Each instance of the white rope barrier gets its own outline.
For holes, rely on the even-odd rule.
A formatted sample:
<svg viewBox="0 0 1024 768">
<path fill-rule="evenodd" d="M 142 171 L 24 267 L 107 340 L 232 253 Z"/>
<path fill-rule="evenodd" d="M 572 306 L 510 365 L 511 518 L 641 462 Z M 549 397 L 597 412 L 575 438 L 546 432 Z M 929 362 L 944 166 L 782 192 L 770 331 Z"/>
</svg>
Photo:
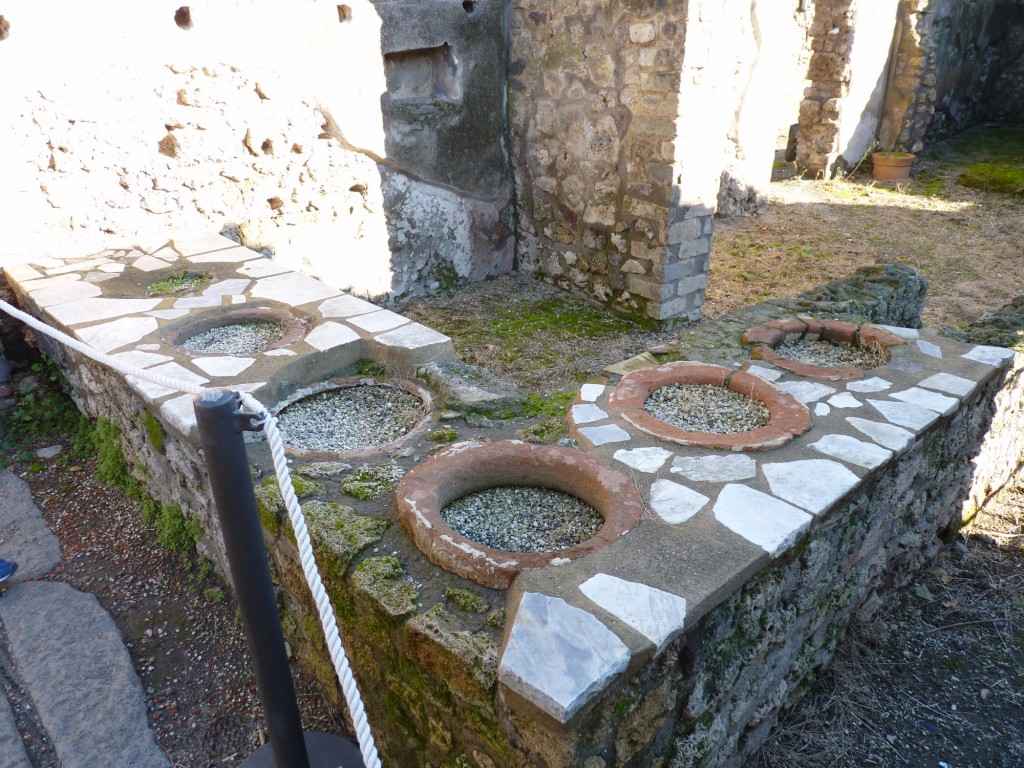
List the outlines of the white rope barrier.
<svg viewBox="0 0 1024 768">
<path fill-rule="evenodd" d="M 277 420 L 263 404 L 247 393 L 237 393 L 243 406 L 252 412 L 265 433 L 271 453 L 279 486 L 297 542 L 302 568 L 318 612 L 331 658 L 351 715 L 365 768 L 381 768 L 381 762 L 377 752 L 360 693 L 341 640 L 334 611 L 318 570 L 303 512 L 294 492 Z M 35 330 L 96 361 L 125 375 L 148 381 L 166 388 L 198 396 L 210 390 L 206 387 L 156 374 L 116 359 L 48 325 L 0 300 L 0 309 Z"/>
</svg>

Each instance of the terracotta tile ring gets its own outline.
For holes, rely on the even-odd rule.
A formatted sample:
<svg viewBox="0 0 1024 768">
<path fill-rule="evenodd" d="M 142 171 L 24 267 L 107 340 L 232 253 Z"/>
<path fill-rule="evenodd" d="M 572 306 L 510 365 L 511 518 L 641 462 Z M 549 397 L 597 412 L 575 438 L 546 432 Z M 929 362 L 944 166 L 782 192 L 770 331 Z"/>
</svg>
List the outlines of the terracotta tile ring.
<svg viewBox="0 0 1024 768">
<path fill-rule="evenodd" d="M 839 381 L 861 378 L 865 375 L 864 369 L 854 366 L 816 366 L 785 358 L 776 353 L 776 349 L 789 338 L 815 337 L 838 344 L 846 344 L 883 351 L 888 356 L 888 348 L 905 343 L 902 339 L 879 328 L 867 325 L 858 327 L 854 323 L 801 316 L 799 317 L 771 321 L 747 330 L 741 338 L 742 343 L 751 347 L 751 358 L 767 361 L 778 367 L 803 377 L 822 380 Z"/>
<path fill-rule="evenodd" d="M 561 560 L 568 561 L 607 547 L 638 524 L 642 514 L 642 503 L 632 480 L 603 461 L 579 450 L 513 441 L 486 443 L 462 443 L 454 445 L 417 466 L 404 477 L 396 491 L 400 518 L 416 544 L 432 562 L 453 573 L 491 588 L 507 588 L 522 570 L 545 566 Z M 441 517 L 441 512 L 449 503 L 470 493 L 494 487 L 511 485 L 549 488 L 573 495 L 596 509 L 605 522 L 594 536 L 567 549 L 538 553 L 518 553 L 499 550 L 472 540 L 453 530 Z"/>
<path fill-rule="evenodd" d="M 681 444 L 740 451 L 768 450 L 782 446 L 811 427 L 810 412 L 802 403 L 759 378 L 745 372 L 733 372 L 721 366 L 689 363 L 675 363 L 637 370 L 624 377 L 608 400 L 609 410 L 615 412 L 638 429 L 661 439 Z M 655 390 L 676 384 L 710 385 L 724 387 L 747 396 L 764 404 L 770 412 L 769 422 L 760 428 L 744 432 L 730 433 L 690 432 L 660 420 L 644 410 L 644 403 Z"/>
</svg>

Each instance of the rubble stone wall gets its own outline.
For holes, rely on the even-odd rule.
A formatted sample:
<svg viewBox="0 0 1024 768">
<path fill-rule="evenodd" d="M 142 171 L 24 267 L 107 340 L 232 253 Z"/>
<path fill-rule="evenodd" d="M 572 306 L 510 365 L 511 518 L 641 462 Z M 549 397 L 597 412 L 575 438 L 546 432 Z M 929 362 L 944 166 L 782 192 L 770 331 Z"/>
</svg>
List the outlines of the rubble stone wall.
<svg viewBox="0 0 1024 768">
<path fill-rule="evenodd" d="M 471 3 L 313 2 L 296 7 L 225 0 L 190 8 L 189 28 L 178 27 L 172 9 L 117 0 L 95 3 L 67 0 L 56 4 L 8 3 L 3 10 L 11 29 L 0 50 L 0 67 L 22 73 L 1 83 L 3 156 L 0 160 L 0 202 L 22 214 L 7 228 L 0 253 L 59 251 L 74 242 L 86 250 L 101 250 L 111 238 L 230 226 L 247 246 L 270 249 L 278 260 L 359 295 L 393 302 L 459 283 L 509 272 L 514 254 L 504 115 L 505 13 L 500 3 L 484 0 Z"/>
<path fill-rule="evenodd" d="M 1024 71 L 1021 64 L 1021 42 L 1024 36 L 1024 4 L 1011 0 L 984 2 L 977 0 L 903 0 L 900 6 L 897 53 L 894 63 L 892 86 L 886 103 L 886 127 L 879 142 L 882 148 L 917 152 L 933 141 L 952 135 L 979 121 L 1014 122 L 1020 120 L 1024 109 Z"/>
</svg>

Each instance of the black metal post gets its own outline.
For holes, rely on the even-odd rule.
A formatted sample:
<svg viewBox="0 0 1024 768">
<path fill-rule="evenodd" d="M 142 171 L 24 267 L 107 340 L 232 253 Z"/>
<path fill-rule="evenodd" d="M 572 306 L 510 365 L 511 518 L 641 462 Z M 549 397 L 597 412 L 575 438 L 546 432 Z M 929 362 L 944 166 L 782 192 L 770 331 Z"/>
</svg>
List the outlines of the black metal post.
<svg viewBox="0 0 1024 768">
<path fill-rule="evenodd" d="M 272 749 L 277 768 L 309 768 L 309 760 L 285 648 L 276 599 L 265 549 L 242 432 L 243 425 L 234 392 L 215 391 L 196 397 L 194 405 L 201 440 L 243 624 L 252 656 Z"/>
</svg>

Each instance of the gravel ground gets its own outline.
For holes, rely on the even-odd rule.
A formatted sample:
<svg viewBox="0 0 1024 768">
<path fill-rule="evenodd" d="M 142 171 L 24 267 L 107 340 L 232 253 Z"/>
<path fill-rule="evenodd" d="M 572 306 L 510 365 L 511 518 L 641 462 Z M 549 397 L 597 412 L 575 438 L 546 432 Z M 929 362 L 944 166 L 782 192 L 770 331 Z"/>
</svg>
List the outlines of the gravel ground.
<svg viewBox="0 0 1024 768">
<path fill-rule="evenodd" d="M 660 420 L 684 430 L 693 432 L 727 434 L 745 432 L 764 426 L 770 419 L 769 409 L 764 404 L 745 395 L 719 386 L 700 384 L 674 384 L 656 389 L 644 403 L 644 409 Z"/>
<path fill-rule="evenodd" d="M 232 324 L 216 327 L 195 335 L 182 342 L 180 346 L 191 351 L 215 354 L 246 355 L 260 351 L 284 337 L 284 328 L 278 323 L 268 323 L 248 322 Z"/>
<path fill-rule="evenodd" d="M 1005 491 L 983 510 L 978 521 L 909 588 L 895 593 L 871 620 L 853 624 L 845 640 L 838 646 L 835 659 L 811 692 L 782 718 L 772 737 L 749 768 L 860 768 L 864 766 L 890 766 L 916 768 L 1021 768 L 1024 764 L 1024 521 L 1024 488 Z"/>
<path fill-rule="evenodd" d="M 405 434 L 422 418 L 423 404 L 420 399 L 398 387 L 380 384 L 361 384 L 353 387 L 344 387 L 310 396 L 284 408 L 279 416 L 279 425 L 285 442 L 295 448 L 312 451 L 337 452 L 384 444 Z"/>
<path fill-rule="evenodd" d="M 215 574 L 184 566 L 182 558 L 155 545 L 156 532 L 142 520 L 138 503 L 95 481 L 93 460 L 66 460 L 61 455 L 51 462 L 19 463 L 9 468 L 30 484 L 34 498 L 61 544 L 65 560 L 45 579 L 65 581 L 78 590 L 94 594 L 120 627 L 146 694 L 150 723 L 160 747 L 166 752 L 174 768 L 236 767 L 265 740 L 266 730 L 245 639 L 229 589 Z M 344 733 L 344 726 L 339 715 L 316 688 L 293 666 L 298 698 L 306 729 Z M 58 765 L 30 712 L 18 717 L 36 768 Z M 20 692 L 14 690 L 14 701 L 20 700 Z"/>
<path fill-rule="evenodd" d="M 500 550 L 512 552 L 550 552 L 570 547 L 593 536 L 603 524 L 603 517 L 585 502 L 571 495 L 546 488 L 500 486 L 469 494 L 451 503 L 442 510 L 442 518 L 455 530 L 472 540 Z"/>
<path fill-rule="evenodd" d="M 775 349 L 780 357 L 815 366 L 836 367 L 850 366 L 864 368 L 876 367 L 880 362 L 878 353 L 852 344 L 836 344 L 823 340 L 799 339 L 785 342 Z"/>
</svg>

